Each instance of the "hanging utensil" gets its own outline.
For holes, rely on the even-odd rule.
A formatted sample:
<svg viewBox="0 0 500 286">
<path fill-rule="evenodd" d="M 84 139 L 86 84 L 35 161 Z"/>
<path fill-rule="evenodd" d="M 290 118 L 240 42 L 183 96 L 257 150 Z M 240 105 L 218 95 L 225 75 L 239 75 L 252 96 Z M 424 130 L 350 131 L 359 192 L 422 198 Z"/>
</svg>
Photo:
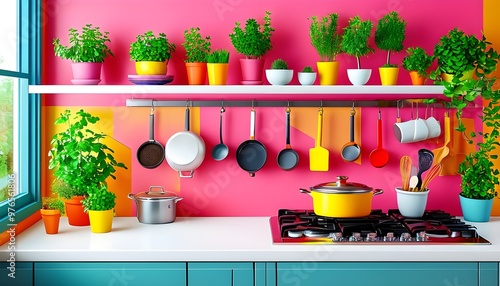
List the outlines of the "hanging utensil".
<svg viewBox="0 0 500 286">
<path fill-rule="evenodd" d="M 416 188 L 420 190 L 422 183 L 422 173 L 428 170 L 432 165 L 434 159 L 434 155 L 430 150 L 424 149 L 420 149 L 418 152 L 418 167 L 419 169 L 417 174 L 418 180 L 418 181 Z"/>
<path fill-rule="evenodd" d="M 219 132 L 220 138 L 220 143 L 215 146 L 214 147 L 212 151 L 212 156 L 214 160 L 220 161 L 226 158 L 229 152 L 228 146 L 227 145 L 223 143 L 222 128 L 223 112 L 224 114 L 225 110 L 223 104 L 220 111 L 220 128 Z"/>
<path fill-rule="evenodd" d="M 354 117 L 356 113 L 355 109 L 354 108 L 354 103 L 353 106 L 350 112 L 350 142 L 346 143 L 342 148 L 341 153 L 342 158 L 346 161 L 350 162 L 354 161 L 360 156 L 361 150 L 359 146 L 354 140 Z"/>
<path fill-rule="evenodd" d="M 264 165 L 266 161 L 267 157 L 267 152 L 265 146 L 259 141 L 255 139 L 255 119 L 256 113 L 253 105 L 251 110 L 250 129 L 250 139 L 245 141 L 238 146 L 236 154 L 237 163 L 242 169 L 248 172 L 250 177 L 254 177 L 256 172 L 260 170 Z"/>
<path fill-rule="evenodd" d="M 445 112 L 444 117 L 444 143 L 442 147 L 437 148 L 432 151 L 434 155 L 434 159 L 433 164 L 440 164 L 443 159 L 447 156 L 449 155 L 449 149 L 448 145 L 450 142 L 450 137 L 451 129 L 450 131 L 451 126 L 449 117 L 448 112 Z"/>
<path fill-rule="evenodd" d="M 411 168 L 410 175 L 409 186 L 409 190 L 412 191 L 415 189 L 418 183 L 418 176 L 417 178 L 418 169 L 416 165 L 412 165 Z"/>
<path fill-rule="evenodd" d="M 287 107 L 286 112 L 286 148 L 279 152 L 277 158 L 277 162 L 281 169 L 286 170 L 284 171 L 289 171 L 293 169 L 297 166 L 299 159 L 298 153 L 292 149 L 290 142 L 290 112 L 291 112 L 289 107 Z"/>
<path fill-rule="evenodd" d="M 436 164 L 431 167 L 424 178 L 420 189 L 418 190 L 420 191 L 424 191 L 428 188 L 427 187 L 431 180 L 432 180 L 441 173 L 442 165 L 440 164 Z"/>
<path fill-rule="evenodd" d="M 379 168 L 383 167 L 388 163 L 389 159 L 389 154 L 387 150 L 383 149 L 382 144 L 382 123 L 380 107 L 378 111 L 377 130 L 377 148 L 372 151 L 369 156 L 370 162 L 374 167 Z"/>
<path fill-rule="evenodd" d="M 154 106 L 152 106 L 150 111 L 149 122 L 149 140 L 141 144 L 141 145 L 138 149 L 137 154 L 137 158 L 140 164 L 145 168 L 152 169 L 157 167 L 163 162 L 165 157 L 165 153 L 163 145 L 154 139 Z"/>
<path fill-rule="evenodd" d="M 412 163 L 412 159 L 408 156 L 406 155 L 401 158 L 400 163 L 400 171 L 402 179 L 402 189 L 408 191 L 409 189 L 409 182 L 411 170 Z"/>
<path fill-rule="evenodd" d="M 323 109 L 321 106 L 318 111 L 318 118 L 317 137 L 315 143 L 315 147 L 309 150 L 310 164 L 310 171 L 328 171 L 329 167 L 329 151 L 321 146 L 322 142 L 322 135 L 323 113 Z"/>
</svg>

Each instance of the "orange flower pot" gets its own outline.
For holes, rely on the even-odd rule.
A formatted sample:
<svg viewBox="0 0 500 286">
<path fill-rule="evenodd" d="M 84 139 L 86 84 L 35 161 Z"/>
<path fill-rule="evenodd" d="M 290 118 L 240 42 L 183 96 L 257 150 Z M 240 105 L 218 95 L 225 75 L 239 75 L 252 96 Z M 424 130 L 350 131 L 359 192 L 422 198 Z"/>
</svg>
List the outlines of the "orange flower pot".
<svg viewBox="0 0 500 286">
<path fill-rule="evenodd" d="M 57 234 L 58 232 L 60 219 L 61 215 L 59 210 L 53 210 L 41 209 L 40 211 L 44 224 L 45 230 L 47 234 Z"/>
<path fill-rule="evenodd" d="M 205 63 L 185 63 L 186 67 L 188 80 L 188 84 L 193 85 L 203 85 L 206 83 L 207 73 L 207 64 Z"/>
<path fill-rule="evenodd" d="M 409 74 L 411 78 L 412 84 L 415 85 L 423 85 L 425 81 L 426 78 L 421 76 L 417 71 L 410 71 Z"/>
<path fill-rule="evenodd" d="M 90 222 L 88 214 L 84 212 L 84 208 L 81 202 L 84 198 L 83 196 L 75 196 L 65 202 L 66 207 L 66 211 L 69 225 L 76 226 L 89 226 Z"/>
</svg>

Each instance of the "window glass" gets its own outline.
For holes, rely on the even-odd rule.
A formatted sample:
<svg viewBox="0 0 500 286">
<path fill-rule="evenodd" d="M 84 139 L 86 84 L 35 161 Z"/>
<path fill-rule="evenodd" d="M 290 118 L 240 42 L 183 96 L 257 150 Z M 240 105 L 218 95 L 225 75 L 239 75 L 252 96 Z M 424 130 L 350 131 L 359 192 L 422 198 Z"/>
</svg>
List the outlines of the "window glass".
<svg viewBox="0 0 500 286">
<path fill-rule="evenodd" d="M 0 69 L 14 71 L 18 71 L 18 31 L 17 27 L 18 19 L 18 0 L 1 0 L 0 3 Z"/>
<path fill-rule="evenodd" d="M 9 186 L 16 185 L 12 182 L 16 179 L 15 173 L 16 175 L 17 155 L 17 149 L 14 148 L 17 135 L 16 129 L 17 123 L 15 109 L 17 98 L 17 84 L 18 80 L 14 78 L 0 76 L 0 202 L 8 198 L 9 197 L 17 194 L 17 188 L 9 188 Z"/>
</svg>

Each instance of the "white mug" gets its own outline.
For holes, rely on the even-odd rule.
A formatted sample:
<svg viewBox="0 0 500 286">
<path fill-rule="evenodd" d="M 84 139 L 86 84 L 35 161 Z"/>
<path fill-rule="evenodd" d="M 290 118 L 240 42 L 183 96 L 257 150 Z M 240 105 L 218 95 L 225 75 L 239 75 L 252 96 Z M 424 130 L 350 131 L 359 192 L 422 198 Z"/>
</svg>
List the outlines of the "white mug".
<svg viewBox="0 0 500 286">
<path fill-rule="evenodd" d="M 415 121 L 413 120 L 408 120 L 410 121 L 400 122 L 394 123 L 393 128 L 396 139 L 401 143 L 408 143 L 413 142 L 414 138 L 415 130 Z"/>
<path fill-rule="evenodd" d="M 429 133 L 428 135 L 428 139 L 439 137 L 441 133 L 441 128 L 440 124 L 438 120 L 432 116 L 425 120 Z"/>
<path fill-rule="evenodd" d="M 429 130 L 427 126 L 426 121 L 420 118 L 418 118 L 413 121 L 415 121 L 414 132 L 413 142 L 422 141 L 427 139 L 429 134 Z"/>
</svg>

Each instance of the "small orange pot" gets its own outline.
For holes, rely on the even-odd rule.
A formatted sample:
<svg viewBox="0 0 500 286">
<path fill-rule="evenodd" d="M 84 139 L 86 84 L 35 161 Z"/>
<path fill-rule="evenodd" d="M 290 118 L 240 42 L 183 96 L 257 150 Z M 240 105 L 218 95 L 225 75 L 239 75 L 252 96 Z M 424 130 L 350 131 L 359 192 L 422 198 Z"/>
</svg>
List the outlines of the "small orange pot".
<svg viewBox="0 0 500 286">
<path fill-rule="evenodd" d="M 425 81 L 426 78 L 421 76 L 417 71 L 410 71 L 409 73 L 411 78 L 412 84 L 415 85 L 423 85 Z"/>
<path fill-rule="evenodd" d="M 60 219 L 61 215 L 59 210 L 53 210 L 41 209 L 40 211 L 44 224 L 45 230 L 47 234 L 57 234 L 58 232 Z"/>
<path fill-rule="evenodd" d="M 188 84 L 193 85 L 203 85 L 206 83 L 207 73 L 207 64 L 205 63 L 185 63 L 186 67 L 188 80 Z"/>
<path fill-rule="evenodd" d="M 75 196 L 65 202 L 66 207 L 66 211 L 69 225 L 76 226 L 89 226 L 90 222 L 88 214 L 84 212 L 84 208 L 81 202 L 84 198 L 83 196 Z"/>
</svg>

